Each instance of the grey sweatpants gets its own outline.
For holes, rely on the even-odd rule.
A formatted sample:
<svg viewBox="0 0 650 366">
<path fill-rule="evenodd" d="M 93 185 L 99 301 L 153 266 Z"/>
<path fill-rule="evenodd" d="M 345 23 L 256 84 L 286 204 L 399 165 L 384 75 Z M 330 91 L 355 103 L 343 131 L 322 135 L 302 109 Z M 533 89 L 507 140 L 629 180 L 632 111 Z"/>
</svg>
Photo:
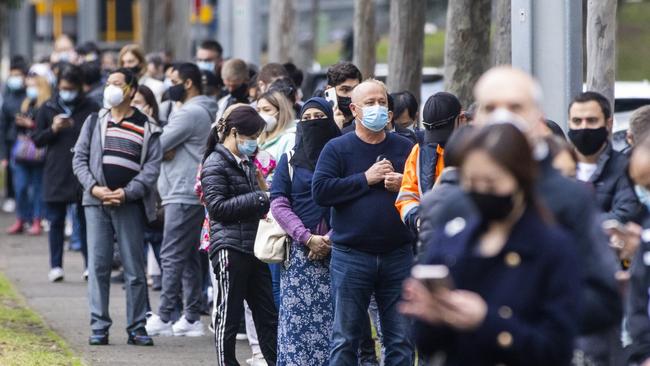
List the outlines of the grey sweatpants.
<svg viewBox="0 0 650 366">
<path fill-rule="evenodd" d="M 181 283 L 183 292 L 184 314 L 186 319 L 193 322 L 200 319 L 202 276 L 198 250 L 199 246 L 200 234 L 205 212 L 203 206 L 183 204 L 169 203 L 164 206 L 164 212 L 165 216 L 163 238 L 160 255 L 162 274 L 162 286 L 159 310 L 159 315 L 163 321 L 169 321 L 171 315 L 181 298 Z"/>
</svg>

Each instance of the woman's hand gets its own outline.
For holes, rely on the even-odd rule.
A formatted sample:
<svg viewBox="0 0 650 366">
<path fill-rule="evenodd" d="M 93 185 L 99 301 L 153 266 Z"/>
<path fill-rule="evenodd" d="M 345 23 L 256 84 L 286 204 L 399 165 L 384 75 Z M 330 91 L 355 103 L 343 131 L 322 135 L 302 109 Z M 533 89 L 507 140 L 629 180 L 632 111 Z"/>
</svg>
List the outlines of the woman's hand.
<svg viewBox="0 0 650 366">
<path fill-rule="evenodd" d="M 330 253 L 331 249 L 331 244 L 330 240 L 328 236 L 312 235 L 308 241 L 306 245 L 310 250 L 310 255 L 312 255 L 313 260 L 318 260 L 323 259 Z"/>
<path fill-rule="evenodd" d="M 35 127 L 35 122 L 30 118 L 23 115 L 18 114 L 15 118 L 15 122 L 17 126 L 29 129 L 31 129 Z"/>
<path fill-rule="evenodd" d="M 72 127 L 73 123 L 71 118 L 66 116 L 62 114 L 58 114 L 60 115 L 56 115 L 53 119 L 53 122 L 51 127 L 53 132 L 57 133 L 64 129 Z"/>
<path fill-rule="evenodd" d="M 476 329 L 483 323 L 487 313 L 487 305 L 480 295 L 470 291 L 462 290 L 449 290 L 442 287 L 430 292 L 420 281 L 409 279 L 404 283 L 403 297 L 404 301 L 400 305 L 400 312 L 408 316 L 417 318 L 432 325 L 445 325 L 458 330 L 465 331 Z"/>
<path fill-rule="evenodd" d="M 269 189 L 263 174 L 259 169 L 257 170 L 256 171 L 256 178 L 259 186 L 262 191 L 268 191 Z"/>
</svg>

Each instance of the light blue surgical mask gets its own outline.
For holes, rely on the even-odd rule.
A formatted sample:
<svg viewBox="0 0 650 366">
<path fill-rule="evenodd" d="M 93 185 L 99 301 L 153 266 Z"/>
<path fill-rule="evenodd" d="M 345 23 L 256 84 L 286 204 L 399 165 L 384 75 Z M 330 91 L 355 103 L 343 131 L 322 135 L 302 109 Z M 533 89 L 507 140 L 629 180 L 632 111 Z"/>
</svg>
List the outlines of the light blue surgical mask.
<svg viewBox="0 0 650 366">
<path fill-rule="evenodd" d="M 69 103 L 73 101 L 77 96 L 78 95 L 78 91 L 63 90 L 59 90 L 59 95 L 61 99 L 64 103 Z"/>
<path fill-rule="evenodd" d="M 26 89 L 26 94 L 29 99 L 33 100 L 38 98 L 39 92 L 38 88 L 33 86 L 31 86 Z"/>
<path fill-rule="evenodd" d="M 23 77 L 19 76 L 11 76 L 9 77 L 8 77 L 6 82 L 7 86 L 10 90 L 15 91 L 22 89 L 24 86 L 24 81 Z"/>
<path fill-rule="evenodd" d="M 387 107 L 376 104 L 377 105 L 363 107 L 363 118 L 361 122 L 363 126 L 372 131 L 377 132 L 382 131 L 388 123 L 388 111 Z"/>
<path fill-rule="evenodd" d="M 649 211 L 650 211 L 650 191 L 644 187 L 639 185 L 635 185 L 635 192 L 640 202 L 646 206 Z"/>
<path fill-rule="evenodd" d="M 215 71 L 215 64 L 214 62 L 204 61 L 198 61 L 197 64 L 198 68 L 203 71 L 209 71 L 214 73 Z"/>
<path fill-rule="evenodd" d="M 237 147 L 239 151 L 242 155 L 249 156 L 253 155 L 257 149 L 257 140 L 252 139 L 254 140 L 242 140 L 241 143 L 237 142 Z"/>
</svg>

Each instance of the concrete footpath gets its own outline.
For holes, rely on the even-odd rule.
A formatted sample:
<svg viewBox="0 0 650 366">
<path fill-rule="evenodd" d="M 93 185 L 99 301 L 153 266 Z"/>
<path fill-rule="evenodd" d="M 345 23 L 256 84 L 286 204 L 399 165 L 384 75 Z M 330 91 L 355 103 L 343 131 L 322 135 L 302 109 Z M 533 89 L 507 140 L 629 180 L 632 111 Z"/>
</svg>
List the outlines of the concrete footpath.
<svg viewBox="0 0 650 366">
<path fill-rule="evenodd" d="M 207 328 L 209 317 L 203 317 L 202 321 L 206 327 L 206 336 L 196 338 L 174 337 L 154 337 L 155 347 L 135 347 L 126 344 L 127 336 L 125 330 L 125 293 L 120 284 L 111 286 L 110 312 L 113 320 L 110 336 L 110 345 L 103 347 L 90 347 L 87 343 L 89 332 L 89 317 L 86 293 L 86 282 L 82 279 L 83 261 L 80 253 L 65 251 L 64 260 L 65 280 L 60 283 L 50 283 L 47 279 L 49 268 L 49 256 L 47 234 L 38 237 L 5 235 L 5 229 L 13 222 L 13 215 L 0 213 L 0 271 L 4 272 L 26 299 L 29 306 L 39 313 L 52 328 L 66 340 L 74 351 L 89 365 L 149 365 L 153 366 L 174 365 L 213 365 L 217 362 L 213 341 L 213 335 Z M 245 360 L 250 357 L 250 348 L 247 342 L 237 341 L 237 354 L 240 364 L 246 365 Z M 153 309 L 157 309 L 159 292 L 149 292 Z"/>
</svg>

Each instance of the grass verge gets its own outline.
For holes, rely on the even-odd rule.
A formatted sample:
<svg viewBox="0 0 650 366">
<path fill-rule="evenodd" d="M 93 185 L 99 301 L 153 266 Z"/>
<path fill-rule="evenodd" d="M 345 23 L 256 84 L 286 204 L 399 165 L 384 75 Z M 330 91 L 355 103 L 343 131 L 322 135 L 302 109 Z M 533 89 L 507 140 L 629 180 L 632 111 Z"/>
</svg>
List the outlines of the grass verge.
<svg viewBox="0 0 650 366">
<path fill-rule="evenodd" d="M 63 340 L 49 328 L 37 314 L 27 307 L 23 299 L 19 297 L 10 283 L 4 275 L 0 273 L 0 365 L 7 366 L 38 366 L 42 365 L 71 366 L 83 365 L 80 359 L 75 356 Z"/>
</svg>

